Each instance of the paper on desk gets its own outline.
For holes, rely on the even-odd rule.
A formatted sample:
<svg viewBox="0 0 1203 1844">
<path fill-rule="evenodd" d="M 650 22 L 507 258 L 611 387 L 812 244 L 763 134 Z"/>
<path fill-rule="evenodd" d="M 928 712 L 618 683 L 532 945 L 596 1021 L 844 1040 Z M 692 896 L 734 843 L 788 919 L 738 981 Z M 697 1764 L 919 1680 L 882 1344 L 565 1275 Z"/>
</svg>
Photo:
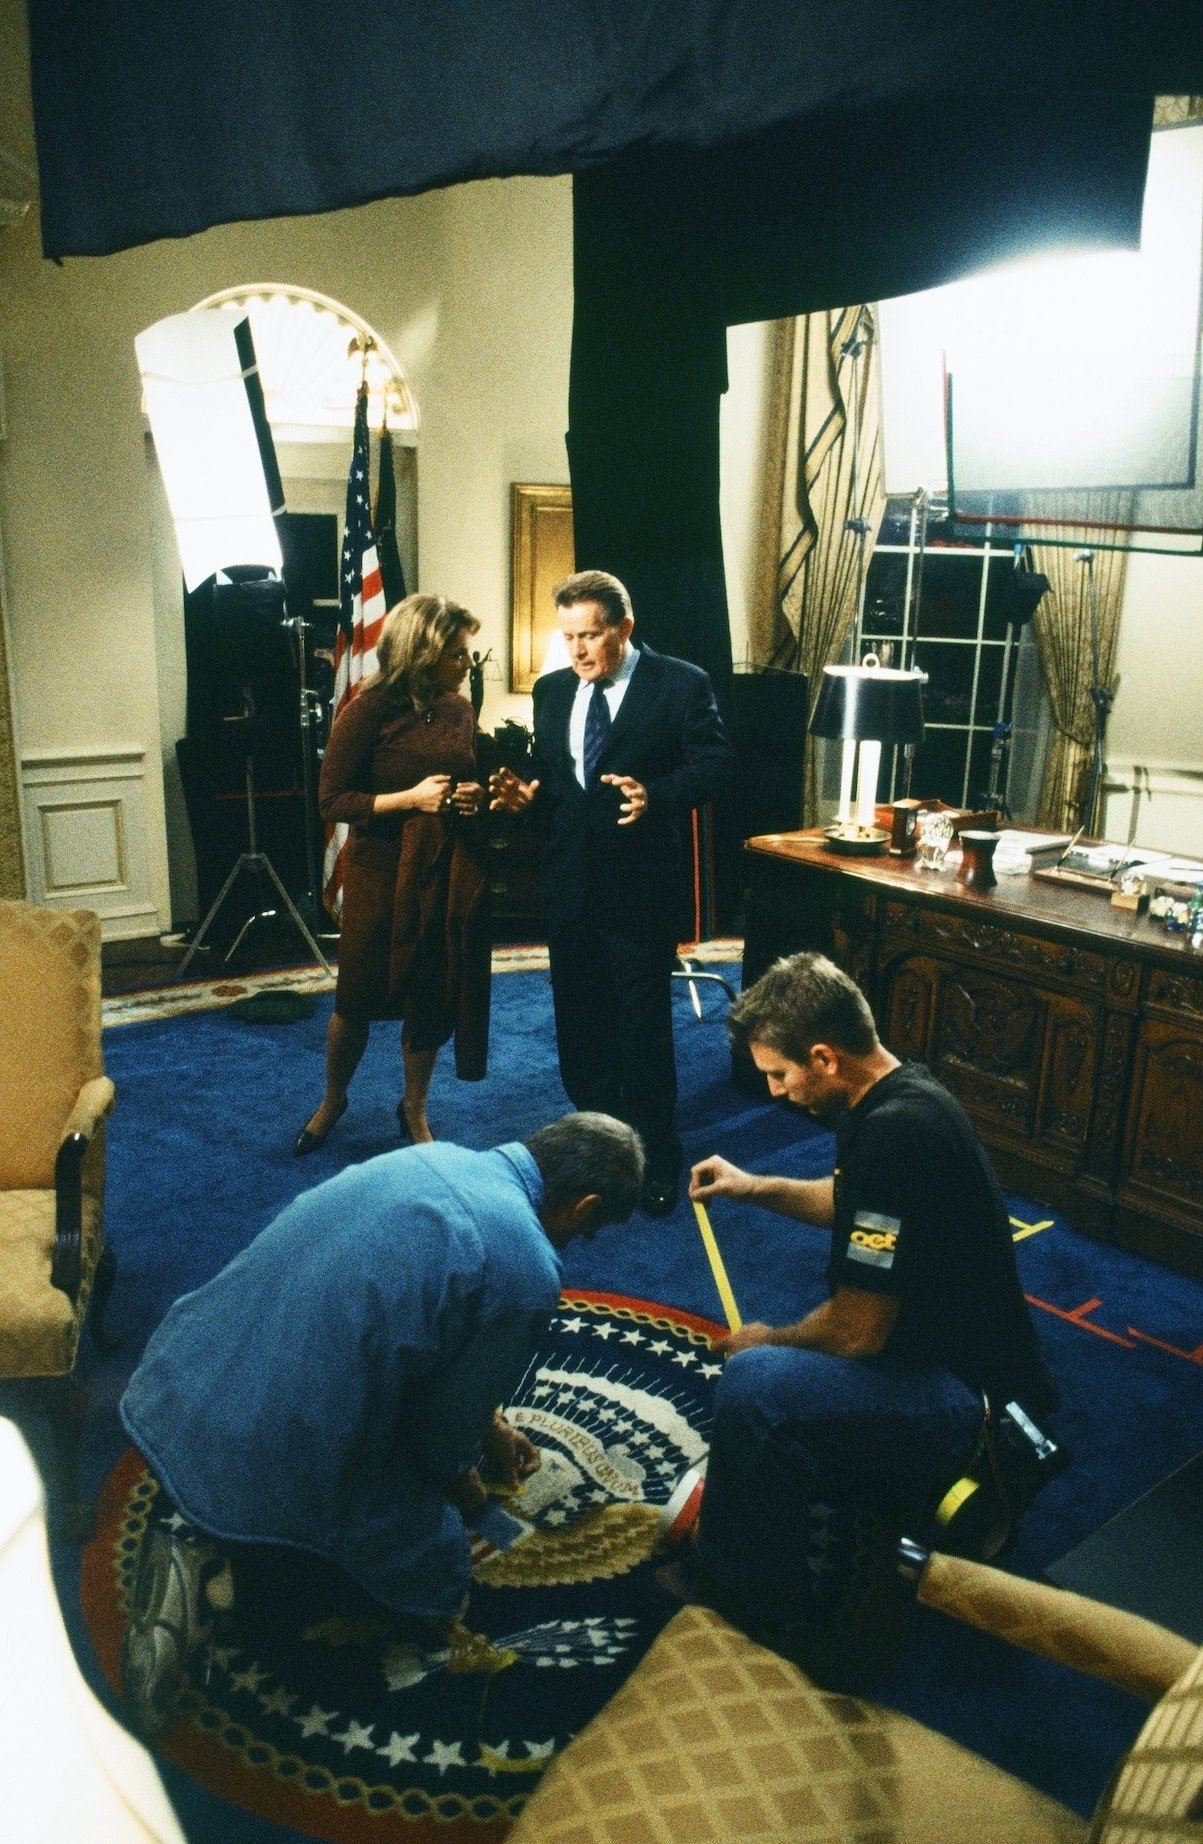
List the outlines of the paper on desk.
<svg viewBox="0 0 1203 1844">
<path fill-rule="evenodd" d="M 1067 860 L 1075 866 L 1108 877 L 1120 868 L 1163 871 L 1171 861 L 1171 853 L 1133 846 L 1129 847 L 1105 843 L 1094 847 L 1076 847 Z"/>
<path fill-rule="evenodd" d="M 993 861 L 995 872 L 1002 875 L 1026 873 L 1030 871 L 1032 854 L 1056 847 L 1063 849 L 1071 844 L 1071 835 L 1034 833 L 1005 828 L 999 833 Z"/>
<path fill-rule="evenodd" d="M 1057 834 L 1048 834 L 1010 829 L 1004 829 L 998 833 L 998 845 L 996 849 L 996 859 L 1000 852 L 1008 856 L 1019 853 L 1026 855 L 1056 847 L 1066 848 L 1071 842 L 1071 835 L 1063 833 Z"/>
<path fill-rule="evenodd" d="M 1074 844 L 1066 859 L 1067 866 L 1105 878 L 1114 875 L 1120 868 L 1167 873 L 1172 854 L 1153 849 L 1104 842 L 1093 846 Z M 1001 831 L 994 858 L 994 868 L 998 874 L 1024 873 L 1031 869 L 1031 854 L 1055 846 L 1069 847 L 1073 841 L 1066 835 L 1046 835 L 1014 830 Z"/>
</svg>

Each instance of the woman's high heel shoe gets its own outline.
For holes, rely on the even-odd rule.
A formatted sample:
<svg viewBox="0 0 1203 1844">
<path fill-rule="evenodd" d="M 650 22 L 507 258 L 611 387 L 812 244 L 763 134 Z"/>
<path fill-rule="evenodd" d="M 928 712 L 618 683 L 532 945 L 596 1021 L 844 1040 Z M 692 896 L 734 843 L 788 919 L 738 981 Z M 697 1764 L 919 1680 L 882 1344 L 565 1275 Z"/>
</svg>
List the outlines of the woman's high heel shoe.
<svg viewBox="0 0 1203 1844">
<path fill-rule="evenodd" d="M 406 1112 L 404 1098 L 397 1103 L 396 1113 L 400 1140 L 403 1145 L 416 1143 L 411 1125 Z"/>
<path fill-rule="evenodd" d="M 325 1133 L 318 1134 L 311 1131 L 307 1124 L 298 1134 L 293 1146 L 293 1154 L 297 1157 L 303 1157 L 319 1149 L 325 1142 L 330 1132 L 347 1110 L 348 1103 L 345 1098 Z"/>
</svg>

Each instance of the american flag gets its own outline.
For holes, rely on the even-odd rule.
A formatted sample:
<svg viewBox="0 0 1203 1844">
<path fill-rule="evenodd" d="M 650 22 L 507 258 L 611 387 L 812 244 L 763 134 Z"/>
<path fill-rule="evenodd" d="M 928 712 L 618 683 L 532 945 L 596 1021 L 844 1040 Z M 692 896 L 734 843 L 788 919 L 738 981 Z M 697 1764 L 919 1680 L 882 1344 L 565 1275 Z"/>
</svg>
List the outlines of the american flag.
<svg viewBox="0 0 1203 1844">
<path fill-rule="evenodd" d="M 377 670 L 376 648 L 387 610 L 371 515 L 369 442 L 366 389 L 361 389 L 357 400 L 352 459 L 348 478 L 344 534 L 341 555 L 340 618 L 336 644 L 331 723 L 355 696 L 362 681 Z M 323 886 L 323 902 L 335 920 L 341 916 L 344 852 L 349 828 L 344 823 L 326 828 Z"/>
</svg>

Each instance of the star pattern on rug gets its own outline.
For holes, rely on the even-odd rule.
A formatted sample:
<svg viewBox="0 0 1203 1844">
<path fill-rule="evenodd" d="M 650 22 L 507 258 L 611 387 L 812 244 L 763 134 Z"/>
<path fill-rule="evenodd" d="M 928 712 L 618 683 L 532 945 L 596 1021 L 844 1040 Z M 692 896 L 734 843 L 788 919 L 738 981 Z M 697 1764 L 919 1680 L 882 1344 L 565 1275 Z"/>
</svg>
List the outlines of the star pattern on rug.
<svg viewBox="0 0 1203 1844">
<path fill-rule="evenodd" d="M 546 1342 L 506 1409 L 508 1419 L 540 1448 L 542 1465 L 517 1494 L 492 1503 L 471 1541 L 475 1580 L 466 1624 L 475 1655 L 414 1640 L 387 1619 L 348 1618 L 322 1605 L 307 1606 L 293 1633 L 240 1639 L 236 1610 L 194 1666 L 179 1703 L 180 1719 L 161 1747 L 205 1785 L 254 1809 L 258 1779 L 271 1779 L 270 1810 L 296 1785 L 306 1832 L 322 1837 L 324 1802 L 340 1813 L 351 1803 L 409 1820 L 511 1822 L 543 1768 L 612 1693 L 654 1637 L 659 1621 L 625 1583 L 652 1555 L 662 1509 L 683 1473 L 704 1459 L 713 1409 L 712 1327 L 639 1303 L 573 1295 L 553 1317 Z M 113 1549 L 120 1592 L 128 1596 L 142 1533 L 153 1517 L 154 1486 L 143 1470 Z"/>
</svg>

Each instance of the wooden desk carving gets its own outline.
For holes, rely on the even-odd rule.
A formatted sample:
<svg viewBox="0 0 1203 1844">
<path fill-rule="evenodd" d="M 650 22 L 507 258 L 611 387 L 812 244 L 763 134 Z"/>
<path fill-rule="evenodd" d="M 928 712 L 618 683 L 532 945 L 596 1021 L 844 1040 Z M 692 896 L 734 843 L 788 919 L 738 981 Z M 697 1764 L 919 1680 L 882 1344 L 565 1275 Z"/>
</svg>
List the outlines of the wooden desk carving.
<svg viewBox="0 0 1203 1844">
<path fill-rule="evenodd" d="M 829 953 L 863 984 L 892 1051 L 924 1061 L 964 1103 L 989 1145 L 1001 1180 L 1063 1210 L 1076 1227 L 1203 1275 L 1203 959 L 1144 915 L 1114 909 L 1098 894 L 1024 876 L 1002 878 L 991 890 L 968 889 L 956 882 L 951 865 L 933 874 L 899 859 L 833 859 L 818 832 L 769 835 L 747 841 L 748 886 L 744 978 L 748 984 L 778 955 L 809 947 Z"/>
</svg>

